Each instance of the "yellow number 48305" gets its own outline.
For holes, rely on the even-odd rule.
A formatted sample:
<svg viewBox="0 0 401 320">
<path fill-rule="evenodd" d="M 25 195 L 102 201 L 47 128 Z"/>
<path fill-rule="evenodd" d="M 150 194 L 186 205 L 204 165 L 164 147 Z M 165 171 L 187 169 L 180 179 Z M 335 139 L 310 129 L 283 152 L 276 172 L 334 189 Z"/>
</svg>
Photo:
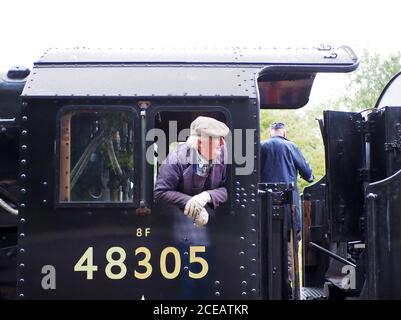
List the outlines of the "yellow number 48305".
<svg viewBox="0 0 401 320">
<path fill-rule="evenodd" d="M 127 268 L 125 264 L 126 254 L 125 250 L 120 247 L 110 247 L 106 253 L 106 258 L 108 262 L 105 268 L 105 274 L 109 279 L 116 280 L 124 278 L 127 273 Z M 173 279 L 177 278 L 181 270 L 181 257 L 179 251 L 173 247 L 167 247 L 162 250 L 160 257 L 160 269 L 164 278 L 169 279 Z M 86 280 L 93 280 L 94 272 L 98 271 L 98 266 L 93 264 L 93 255 L 94 251 L 93 247 L 88 247 L 88 248 L 74 266 L 74 271 L 81 272 L 86 272 Z M 195 279 L 201 279 L 207 275 L 209 268 L 207 261 L 203 257 L 197 256 L 197 253 L 205 253 L 205 246 L 191 246 L 189 253 L 189 264 L 197 263 L 201 265 L 201 271 L 197 273 L 189 271 L 189 277 Z M 151 253 L 149 249 L 145 247 L 140 247 L 135 250 L 135 256 L 142 254 L 145 256 L 138 262 L 138 266 L 144 268 L 144 272 L 134 271 L 134 277 L 141 280 L 147 279 L 153 273 L 153 268 L 150 262 L 151 257 Z M 174 266 L 173 270 L 167 270 L 166 260 L 170 254 L 174 260 Z"/>
</svg>

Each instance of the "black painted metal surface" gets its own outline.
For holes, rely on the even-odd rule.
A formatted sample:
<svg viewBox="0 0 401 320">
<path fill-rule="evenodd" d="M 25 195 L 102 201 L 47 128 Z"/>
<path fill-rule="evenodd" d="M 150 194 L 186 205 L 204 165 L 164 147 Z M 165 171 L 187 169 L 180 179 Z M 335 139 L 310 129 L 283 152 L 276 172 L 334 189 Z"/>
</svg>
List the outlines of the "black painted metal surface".
<svg viewBox="0 0 401 320">
<path fill-rule="evenodd" d="M 401 107 L 385 107 L 369 114 L 369 121 L 371 129 L 370 146 L 371 172 L 371 182 L 382 180 L 392 175 L 401 169 Z"/>
<path fill-rule="evenodd" d="M 288 185 L 284 183 L 261 183 L 257 186 L 260 190 L 261 226 L 261 243 L 265 249 L 262 251 L 262 261 L 267 261 L 262 267 L 262 288 L 266 299 L 275 300 L 285 300 L 289 299 L 288 262 L 289 229 L 287 231 L 287 213 L 286 209 L 290 204 L 292 200 L 292 190 L 288 190 Z"/>
<path fill-rule="evenodd" d="M 353 50 L 345 45 L 337 48 L 322 45 L 317 47 L 303 48 L 294 48 L 236 47 L 215 48 L 211 47 L 144 48 L 119 49 L 95 48 L 52 48 L 43 53 L 36 65 L 63 64 L 98 64 L 107 63 L 144 64 L 148 63 L 157 64 L 220 64 L 224 66 L 230 65 L 262 65 L 286 63 L 317 64 L 327 64 L 336 65 L 340 68 L 356 64 L 357 58 Z"/>
<path fill-rule="evenodd" d="M 68 49 L 51 49 L 45 52 L 34 66 L 34 71 L 29 79 L 29 85 L 25 87 L 23 95 L 39 97 L 50 96 L 93 96 L 131 97 L 142 96 L 152 97 L 169 96 L 238 96 L 254 98 L 258 95 L 257 80 L 259 73 L 267 73 L 271 71 L 278 72 L 282 68 L 289 72 L 293 68 L 298 73 L 303 72 L 315 74 L 319 72 L 350 72 L 358 67 L 359 61 L 351 49 L 345 46 L 336 48 L 322 46 L 315 48 L 289 49 L 243 48 L 237 47 L 222 49 L 191 48 L 183 49 L 149 49 L 107 50 L 82 48 Z"/>
<path fill-rule="evenodd" d="M 363 195 L 363 173 L 365 166 L 365 142 L 363 133 L 360 129 L 360 125 L 363 121 L 362 116 L 358 113 L 330 111 L 324 111 L 324 126 L 326 147 L 327 206 L 330 222 L 330 236 L 332 241 L 358 240 L 360 236 L 360 218 L 362 214 L 364 198 Z"/>
<path fill-rule="evenodd" d="M 227 204 L 217 209 L 207 226 L 209 243 L 205 243 L 206 253 L 197 253 L 196 256 L 204 258 L 210 267 L 207 275 L 201 279 L 190 279 L 188 271 L 199 272 L 200 263 L 190 263 L 191 246 L 200 246 L 204 244 L 191 242 L 191 237 L 174 229 L 172 215 L 183 213 L 175 208 L 152 203 L 153 165 L 147 164 L 145 177 L 136 177 L 136 188 L 142 185 L 139 179 L 147 179 L 146 197 L 152 213 L 144 216 L 137 215 L 134 207 L 121 204 L 79 207 L 75 205 L 59 207 L 55 202 L 57 162 L 55 151 L 57 119 L 57 112 L 65 105 L 80 105 L 83 111 L 88 106 L 101 105 L 104 109 L 119 104 L 136 108 L 138 101 L 131 100 L 113 101 L 91 100 L 28 100 L 22 115 L 27 117 L 21 129 L 28 132 L 20 141 L 28 147 L 21 152 L 20 177 L 21 198 L 19 222 L 18 281 L 18 297 L 30 299 L 63 299 L 67 298 L 84 299 L 187 299 L 249 299 L 262 298 L 261 268 L 267 261 L 261 261 L 262 246 L 259 240 L 262 232 L 256 199 L 257 195 L 257 167 L 258 149 L 254 147 L 254 160 L 256 166 L 250 175 L 234 175 L 233 166 L 229 166 L 228 185 L 229 199 Z M 151 105 L 146 112 L 147 128 L 154 128 L 157 111 L 209 111 L 214 108 L 228 113 L 230 126 L 238 129 L 255 128 L 254 145 L 259 141 L 257 105 L 250 99 L 225 99 L 216 100 L 151 100 Z M 181 261 L 179 275 L 173 279 L 167 279 L 162 275 L 161 254 L 168 246 L 178 250 Z M 120 267 L 107 268 L 106 252 L 113 247 L 119 247 L 127 254 L 123 264 L 128 268 L 122 279 L 110 279 L 106 272 L 120 274 Z M 88 280 L 86 271 L 74 271 L 74 267 L 89 247 L 93 248 L 93 264 L 97 266 L 92 280 Z M 151 275 L 143 280 L 136 278 L 134 271 L 144 273 L 147 269 L 138 263 L 144 259 L 144 254 L 134 255 L 138 247 L 147 247 L 151 254 L 150 263 L 153 269 Z M 43 266 L 54 266 L 56 273 L 56 289 L 43 289 Z M 167 271 L 171 273 L 175 266 L 173 254 L 169 254 L 165 261 Z M 150 228 L 150 236 L 137 237 L 137 229 Z M 143 156 L 138 139 L 134 146 L 139 158 Z M 111 259 L 118 260 L 120 255 L 116 252 Z"/>
<path fill-rule="evenodd" d="M 401 258 L 401 250 L 400 246 L 401 240 L 401 170 L 387 179 L 370 184 L 366 190 L 367 208 L 367 240 L 368 256 L 367 277 L 368 299 L 401 299 L 401 278 L 398 277 Z"/>
<path fill-rule="evenodd" d="M 17 206 L 19 197 L 17 184 L 18 174 L 19 143 L 20 129 L 19 125 L 21 112 L 21 103 L 19 97 L 25 84 L 26 77 L 29 73 L 28 69 L 20 67 L 15 67 L 4 73 L 0 73 L 0 179 L 0 198 L 11 206 Z M 9 299 L 15 297 L 16 284 L 17 228 L 17 216 L 10 213 L 4 209 L 0 207 L 0 299 Z"/>
</svg>

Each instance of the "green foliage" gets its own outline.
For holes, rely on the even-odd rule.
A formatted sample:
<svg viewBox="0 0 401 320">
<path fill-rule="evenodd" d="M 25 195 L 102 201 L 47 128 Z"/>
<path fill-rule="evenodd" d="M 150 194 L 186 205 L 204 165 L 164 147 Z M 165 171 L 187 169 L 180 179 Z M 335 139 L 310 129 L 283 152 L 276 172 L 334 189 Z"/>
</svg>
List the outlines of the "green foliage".
<svg viewBox="0 0 401 320">
<path fill-rule="evenodd" d="M 390 55 L 384 58 L 377 52 L 371 53 L 365 50 L 363 53 L 359 67 L 356 72 L 349 74 L 349 81 L 347 85 L 347 94 L 334 103 L 334 107 L 346 106 L 348 111 L 360 111 L 374 107 L 382 91 L 393 76 L 401 70 L 401 54 L 398 52 Z"/>
<path fill-rule="evenodd" d="M 323 118 L 323 110 L 329 109 L 333 110 L 354 111 L 361 111 L 365 109 L 373 108 L 383 89 L 395 74 L 401 70 L 401 53 L 392 54 L 384 58 L 379 53 L 371 53 L 364 51 L 361 60 L 359 68 L 348 76 L 348 82 L 346 85 L 346 94 L 333 101 L 328 100 L 316 105 L 309 105 L 299 110 L 261 110 L 260 118 L 261 140 L 265 140 L 269 138 L 269 128 L 272 122 L 285 122 L 287 129 L 287 134 L 289 139 L 297 144 L 300 149 L 313 170 L 316 182 L 325 175 L 325 162 L 324 147 L 317 119 Z M 308 183 L 299 178 L 298 185 L 301 192 Z"/>
</svg>

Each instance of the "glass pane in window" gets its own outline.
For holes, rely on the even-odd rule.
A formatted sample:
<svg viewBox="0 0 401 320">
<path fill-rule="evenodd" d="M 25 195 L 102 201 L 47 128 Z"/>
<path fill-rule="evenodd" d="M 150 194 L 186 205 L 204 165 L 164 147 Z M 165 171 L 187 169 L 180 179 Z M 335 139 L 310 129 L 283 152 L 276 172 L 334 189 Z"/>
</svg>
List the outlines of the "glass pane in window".
<svg viewBox="0 0 401 320">
<path fill-rule="evenodd" d="M 61 132 L 60 139 L 60 184 L 59 197 L 61 202 L 132 202 L 134 186 L 134 162 L 133 151 L 134 145 L 134 113 L 129 111 L 80 111 L 67 112 L 61 119 L 60 128 Z"/>
</svg>

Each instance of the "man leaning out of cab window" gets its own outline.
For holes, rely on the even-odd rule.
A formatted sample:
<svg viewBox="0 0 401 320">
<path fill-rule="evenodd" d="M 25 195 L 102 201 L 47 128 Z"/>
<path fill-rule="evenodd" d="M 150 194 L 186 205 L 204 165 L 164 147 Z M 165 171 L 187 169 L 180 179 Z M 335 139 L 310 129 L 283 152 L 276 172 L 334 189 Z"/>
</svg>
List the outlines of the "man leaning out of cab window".
<svg viewBox="0 0 401 320">
<path fill-rule="evenodd" d="M 224 138 L 229 132 L 229 128 L 223 123 L 213 118 L 200 116 L 195 119 L 191 124 L 190 129 L 190 135 L 185 143 L 179 145 L 175 151 L 171 152 L 163 162 L 160 168 L 155 187 L 154 196 L 156 201 L 163 201 L 177 206 L 183 209 L 183 213 L 189 218 L 193 220 L 195 225 L 199 227 L 206 225 L 209 219 L 209 215 L 205 207 L 209 206 L 214 209 L 227 200 L 227 190 L 224 185 L 226 177 L 226 166 L 224 162 Z"/>
</svg>

